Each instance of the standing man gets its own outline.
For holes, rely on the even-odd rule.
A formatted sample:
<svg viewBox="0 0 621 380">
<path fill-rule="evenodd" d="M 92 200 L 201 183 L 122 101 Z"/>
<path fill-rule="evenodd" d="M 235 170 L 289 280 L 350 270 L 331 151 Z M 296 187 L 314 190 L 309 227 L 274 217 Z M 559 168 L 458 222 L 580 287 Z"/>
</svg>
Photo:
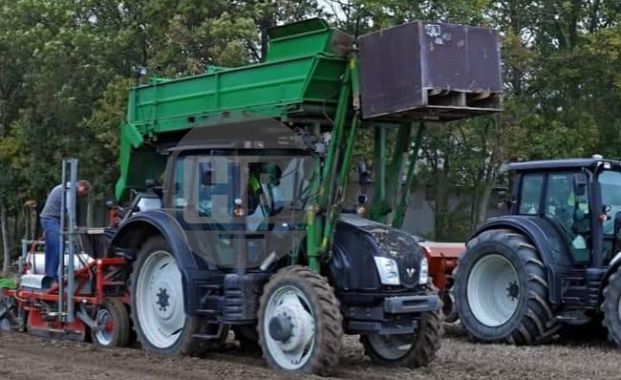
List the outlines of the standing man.
<svg viewBox="0 0 621 380">
<path fill-rule="evenodd" d="M 61 210 L 61 206 L 63 193 L 63 185 L 59 184 L 50 191 L 43 209 L 40 215 L 41 223 L 44 232 L 45 244 L 45 274 L 58 282 L 58 269 L 61 255 L 60 248 L 60 241 L 61 237 L 60 230 L 60 221 L 61 213 L 66 210 Z M 90 182 L 81 179 L 77 184 L 77 197 L 83 197 L 89 194 L 90 187 Z"/>
</svg>

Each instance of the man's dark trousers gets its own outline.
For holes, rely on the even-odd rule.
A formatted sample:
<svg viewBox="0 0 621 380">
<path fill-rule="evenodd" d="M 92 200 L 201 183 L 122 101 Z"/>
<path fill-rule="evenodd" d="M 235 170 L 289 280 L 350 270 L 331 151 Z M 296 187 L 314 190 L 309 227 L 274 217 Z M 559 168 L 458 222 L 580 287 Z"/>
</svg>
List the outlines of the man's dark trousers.
<svg viewBox="0 0 621 380">
<path fill-rule="evenodd" d="M 58 269 L 60 261 L 60 220 L 52 217 L 41 217 L 41 224 L 44 231 L 45 241 L 45 274 L 50 277 L 52 277 L 56 282 L 58 279 Z"/>
</svg>

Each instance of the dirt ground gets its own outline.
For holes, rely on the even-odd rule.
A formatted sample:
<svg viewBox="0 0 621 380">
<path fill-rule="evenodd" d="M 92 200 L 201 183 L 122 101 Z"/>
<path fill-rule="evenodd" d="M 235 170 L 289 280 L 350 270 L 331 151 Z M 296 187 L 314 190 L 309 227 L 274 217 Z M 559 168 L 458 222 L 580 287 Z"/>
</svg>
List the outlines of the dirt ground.
<svg viewBox="0 0 621 380">
<path fill-rule="evenodd" d="M 260 357 L 249 354 L 240 354 L 235 342 L 230 339 L 226 347 L 203 358 L 177 357 L 164 357 L 153 355 L 137 349 L 102 349 L 86 343 L 46 340 L 18 333 L 0 333 L 0 379 L 124 379 L 225 379 L 229 380 L 246 379 L 284 378 L 271 371 Z M 549 379 L 578 378 L 582 379 L 619 378 L 621 353 L 607 343 L 573 344 L 559 343 L 533 347 L 517 347 L 501 345 L 482 345 L 469 342 L 457 328 L 450 326 L 436 361 L 430 367 L 414 370 L 399 368 L 385 368 L 374 366 L 362 354 L 362 348 L 355 337 L 346 337 L 341 363 L 335 375 L 339 378 L 354 379 L 366 378 L 374 379 Z"/>
</svg>

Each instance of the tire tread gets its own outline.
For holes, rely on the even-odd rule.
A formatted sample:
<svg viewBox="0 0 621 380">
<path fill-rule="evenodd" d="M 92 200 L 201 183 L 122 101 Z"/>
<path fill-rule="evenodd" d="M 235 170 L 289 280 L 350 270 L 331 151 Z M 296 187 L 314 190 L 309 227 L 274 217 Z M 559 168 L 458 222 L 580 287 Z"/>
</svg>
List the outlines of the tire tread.
<svg viewBox="0 0 621 380">
<path fill-rule="evenodd" d="M 493 229 L 482 232 L 467 244 L 467 251 L 461 259 L 456 271 L 455 294 L 466 294 L 465 287 L 467 283 L 468 271 L 472 269 L 475 259 L 470 259 L 483 244 L 490 243 L 502 245 L 518 257 L 522 264 L 525 272 L 528 289 L 521 290 L 529 292 L 521 319 L 514 328 L 502 335 L 484 334 L 473 329 L 469 324 L 477 325 L 479 322 L 475 320 L 471 321 L 464 308 L 468 308 L 467 300 L 456 296 L 456 306 L 465 329 L 469 336 L 475 341 L 492 343 L 503 342 L 519 345 L 527 345 L 541 343 L 557 332 L 561 324 L 554 320 L 554 306 L 548 302 L 549 288 L 545 267 L 534 245 L 523 235 L 515 231 L 507 229 Z"/>
<path fill-rule="evenodd" d="M 270 366 L 278 371 L 283 371 L 271 357 L 268 351 L 263 329 L 265 309 L 270 296 L 283 282 L 298 282 L 300 287 L 310 292 L 309 302 L 314 303 L 319 327 L 315 337 L 317 346 L 313 347 L 314 353 L 307 363 L 295 373 L 316 374 L 322 376 L 330 375 L 338 363 L 342 345 L 343 331 L 343 319 L 340 309 L 340 304 L 333 289 L 325 278 L 307 267 L 297 265 L 284 268 L 274 274 L 266 284 L 260 299 L 259 320 L 257 326 L 259 338 L 259 344 L 263 352 L 263 356 Z"/>
</svg>

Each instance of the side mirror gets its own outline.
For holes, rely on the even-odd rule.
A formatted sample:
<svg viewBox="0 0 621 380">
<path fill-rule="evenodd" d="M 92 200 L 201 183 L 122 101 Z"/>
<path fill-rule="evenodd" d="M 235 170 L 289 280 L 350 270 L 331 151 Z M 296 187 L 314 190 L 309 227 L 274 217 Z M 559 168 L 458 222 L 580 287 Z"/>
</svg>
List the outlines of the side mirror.
<svg viewBox="0 0 621 380">
<path fill-rule="evenodd" d="M 109 200 L 105 202 L 105 206 L 109 209 L 115 208 L 116 204 L 113 200 Z"/>
<path fill-rule="evenodd" d="M 574 191 L 575 195 L 579 196 L 583 196 L 586 194 L 587 184 L 588 184 L 584 174 L 580 173 L 581 174 L 576 174 L 573 179 Z"/>
</svg>

